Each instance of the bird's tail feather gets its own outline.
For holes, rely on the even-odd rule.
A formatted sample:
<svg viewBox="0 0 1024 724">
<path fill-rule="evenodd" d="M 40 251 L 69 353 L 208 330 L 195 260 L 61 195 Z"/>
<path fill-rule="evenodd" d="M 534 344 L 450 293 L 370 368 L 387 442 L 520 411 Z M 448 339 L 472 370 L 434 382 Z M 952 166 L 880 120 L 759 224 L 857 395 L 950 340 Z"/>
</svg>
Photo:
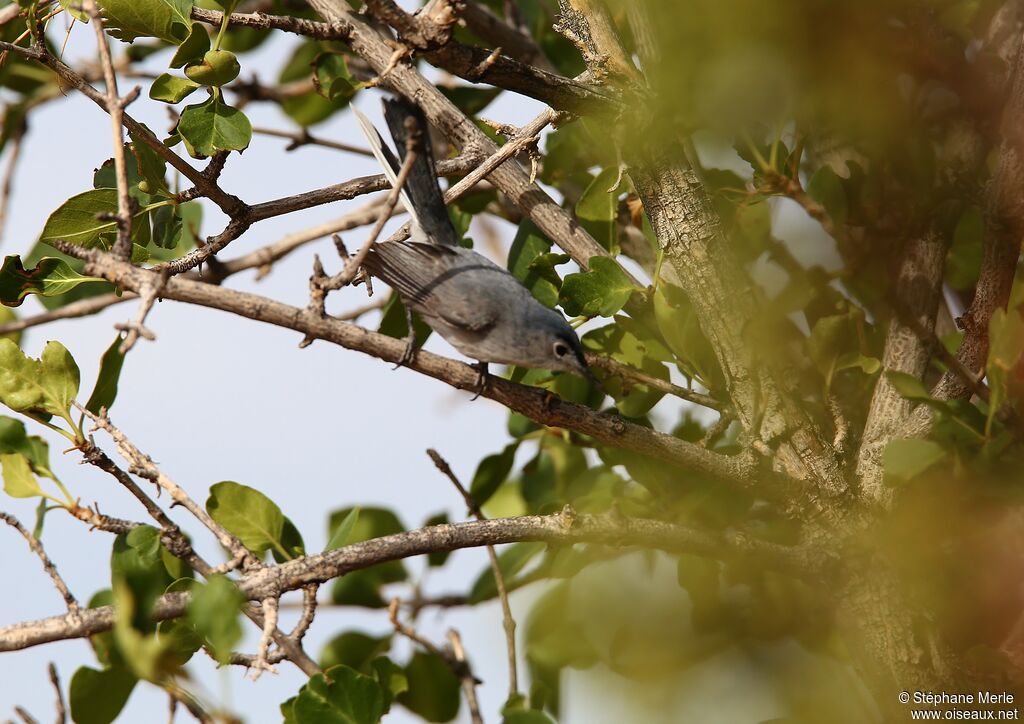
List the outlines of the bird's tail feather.
<svg viewBox="0 0 1024 724">
<path fill-rule="evenodd" d="M 426 239 L 434 243 L 452 246 L 458 245 L 459 239 L 451 222 L 438 183 L 426 119 L 421 108 L 403 99 L 386 99 L 384 103 L 384 115 L 401 158 L 405 159 L 407 152 L 406 140 L 411 130 L 415 135 L 413 141 L 417 157 L 406 179 L 405 188 L 415 207 L 418 223 Z"/>
<path fill-rule="evenodd" d="M 368 117 L 353 105 L 352 109 L 355 115 L 358 125 L 369 143 L 370 149 L 378 161 L 385 176 L 393 188 L 397 183 L 397 177 L 401 166 L 398 159 L 387 145 Z M 400 198 L 410 216 L 414 235 L 420 233 L 421 227 L 416 208 L 406 186 L 400 191 Z"/>
</svg>

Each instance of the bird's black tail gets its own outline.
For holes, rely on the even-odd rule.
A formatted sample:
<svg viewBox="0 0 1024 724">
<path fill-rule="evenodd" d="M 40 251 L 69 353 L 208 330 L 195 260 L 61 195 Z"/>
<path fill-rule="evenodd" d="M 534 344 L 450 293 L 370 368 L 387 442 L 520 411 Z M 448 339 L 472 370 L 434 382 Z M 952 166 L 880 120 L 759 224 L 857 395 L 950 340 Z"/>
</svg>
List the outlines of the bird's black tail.
<svg viewBox="0 0 1024 724">
<path fill-rule="evenodd" d="M 410 133 L 414 133 L 413 144 L 417 157 L 407 177 L 404 188 L 414 207 L 422 230 L 431 242 L 446 245 L 458 245 L 459 239 L 449 217 L 438 183 L 426 119 L 421 108 L 403 99 L 385 99 L 384 104 L 384 115 L 403 163 L 407 153 L 406 140 Z"/>
</svg>

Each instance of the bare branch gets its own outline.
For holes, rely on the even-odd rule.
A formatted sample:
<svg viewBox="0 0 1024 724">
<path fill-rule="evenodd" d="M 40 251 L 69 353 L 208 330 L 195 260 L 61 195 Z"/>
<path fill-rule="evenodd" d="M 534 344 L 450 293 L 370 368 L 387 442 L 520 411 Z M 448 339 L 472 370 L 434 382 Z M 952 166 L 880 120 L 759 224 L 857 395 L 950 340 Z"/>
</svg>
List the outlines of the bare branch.
<svg viewBox="0 0 1024 724">
<path fill-rule="evenodd" d="M 450 41 L 438 47 L 434 44 L 423 53 L 429 62 L 467 80 L 486 83 L 534 98 L 561 110 L 574 111 L 616 103 L 615 99 L 599 88 L 556 74 L 550 67 L 538 68 L 512 58 L 497 55 L 489 65 L 484 63 L 493 53 L 484 49 Z M 352 22 L 343 15 L 332 16 L 329 23 L 258 13 L 233 13 L 228 21 L 231 25 L 282 30 L 318 39 L 348 42 L 353 32 L 362 32 L 363 21 Z M 214 25 L 221 25 L 222 12 L 193 8 L 192 18 Z M 375 70 L 382 76 L 387 62 Z M 433 24 L 425 21 L 422 26 L 427 27 Z"/>
<path fill-rule="evenodd" d="M 413 146 L 413 134 L 410 134 L 407 143 L 406 155 L 396 177 L 395 182 L 379 212 L 378 217 L 367 239 L 360 248 L 357 253 L 347 260 L 342 271 L 328 280 L 323 285 L 324 290 L 341 288 L 348 285 L 352 281 L 364 262 L 370 249 L 376 242 L 384 226 L 390 218 L 398 202 L 400 194 L 418 157 L 418 152 Z M 419 129 L 419 133 L 426 133 L 428 129 Z"/>
<path fill-rule="evenodd" d="M 86 8 L 92 19 L 96 37 L 105 86 L 104 105 L 110 117 L 113 140 L 113 154 L 116 180 L 118 204 L 117 221 L 117 238 L 112 252 L 121 259 L 129 259 L 131 255 L 132 243 L 133 202 L 130 196 L 123 138 L 124 108 L 140 94 L 138 86 L 123 99 L 119 95 L 116 76 L 101 14 L 95 0 L 88 0 Z"/>
<path fill-rule="evenodd" d="M 8 209 L 13 183 L 21 153 L 24 131 L 20 130 L 13 134 L 9 141 L 10 149 L 0 188 L 0 241 L 2 241 L 6 222 Z"/>
<path fill-rule="evenodd" d="M 772 495 L 774 486 L 786 487 L 786 481 L 761 472 L 759 461 L 751 454 L 746 453 L 731 457 L 720 455 L 674 437 L 629 422 L 619 417 L 596 412 L 587 407 L 562 400 L 544 390 L 521 385 L 495 378 L 483 395 L 546 425 L 572 429 L 614 446 L 629 449 L 745 487 L 764 481 L 774 484 L 758 494 Z M 292 329 L 312 338 L 321 339 L 395 363 L 401 359 L 405 345 L 399 340 L 256 295 L 177 278 L 168 280 L 162 297 L 228 311 L 256 320 Z M 138 290 L 152 272 L 117 260 L 104 253 L 61 244 L 62 251 L 86 260 L 86 273 L 106 278 L 124 289 Z M 422 351 L 409 367 L 463 390 L 475 390 L 478 376 L 474 367 Z"/>
<path fill-rule="evenodd" d="M 264 671 L 276 674 L 277 670 L 268 661 L 269 650 L 277 625 L 279 600 L 275 597 L 270 597 L 262 601 L 262 610 L 264 618 L 263 627 L 257 650 L 257 654 L 252 666 L 254 670 L 252 674 L 252 681 L 257 680 Z"/>
<path fill-rule="evenodd" d="M 890 322 L 883 355 L 883 368 L 911 375 L 920 379 L 926 370 L 932 349 L 931 339 L 940 295 L 946 248 L 945 240 L 936 233 L 930 232 L 910 241 L 904 251 L 897 282 L 895 306 L 897 310 Z M 899 393 L 886 375 L 882 373 L 875 387 L 858 456 L 857 472 L 865 495 L 876 503 L 892 500 L 893 488 L 883 485 L 881 459 L 883 449 L 911 412 L 912 403 Z M 922 338 L 917 328 L 927 336 Z"/>
<path fill-rule="evenodd" d="M 486 547 L 492 572 L 494 577 L 503 616 L 503 627 L 505 632 L 509 675 L 509 699 L 519 694 L 515 632 L 516 623 L 511 611 L 505 579 L 493 544 Z M 451 481 L 462 497 L 472 515 L 478 520 L 486 519 L 478 504 L 469 492 L 456 476 L 447 462 L 436 450 L 428 449 L 427 453 L 439 470 Z"/>
<path fill-rule="evenodd" d="M 306 145 L 314 145 L 364 156 L 372 157 L 372 152 L 367 149 L 314 136 L 306 129 L 299 131 L 285 131 L 261 127 L 253 127 L 253 133 L 291 140 L 286 148 L 288 152 Z"/>
<path fill-rule="evenodd" d="M 79 406 L 80 411 L 88 417 L 96 426 L 109 434 L 117 446 L 120 454 L 130 464 L 132 472 L 152 482 L 170 495 L 175 504 L 180 505 L 190 512 L 199 522 L 203 524 L 232 555 L 248 561 L 248 566 L 259 566 L 258 558 L 247 550 L 240 540 L 221 526 L 179 486 L 155 466 L 151 458 L 143 453 L 114 425 L 103 411 L 98 415 Z"/>
<path fill-rule="evenodd" d="M 31 549 L 40 560 L 45 571 L 64 600 L 70 616 L 76 616 L 80 610 L 80 605 L 70 591 L 43 547 L 40 541 L 19 522 L 14 516 L 4 512 L 0 512 L 0 519 L 19 533 L 26 541 Z"/>
<path fill-rule="evenodd" d="M 606 516 L 580 515 L 565 511 L 553 515 L 516 517 L 431 526 L 358 543 L 320 554 L 307 556 L 250 572 L 237 584 L 248 600 L 261 600 L 384 562 L 478 546 L 537 541 L 566 545 L 589 542 L 618 547 L 640 547 L 714 557 L 738 558 L 820 583 L 836 564 L 833 554 L 817 545 L 805 548 L 788 547 L 762 541 L 736 531 L 706 532 L 658 521 Z M 81 610 L 76 618 L 70 614 L 0 627 L 0 651 L 14 651 L 53 641 L 84 637 L 112 629 L 114 608 L 108 606 Z M 190 596 L 186 593 L 172 593 L 163 595 L 154 605 L 154 621 L 183 616 Z"/>
<path fill-rule="evenodd" d="M 57 724 L 65 724 L 67 717 L 66 706 L 57 670 L 53 662 L 48 663 L 48 672 L 51 683 L 54 688 L 56 697 L 56 720 Z"/>
<path fill-rule="evenodd" d="M 467 674 L 461 677 L 463 689 L 466 696 L 471 722 L 475 724 L 483 724 L 480 708 L 476 692 L 477 681 L 469 672 L 471 671 L 459 633 L 454 628 L 448 631 L 449 642 L 456 661 Z"/>
<path fill-rule="evenodd" d="M 200 190 L 202 195 L 210 199 L 228 215 L 239 214 L 246 208 L 244 203 L 238 198 L 226 193 L 168 147 L 147 128 L 135 120 L 129 114 L 123 113 L 123 124 L 128 131 L 152 149 Z M 0 41 L 0 49 L 14 52 L 26 58 L 38 61 L 55 72 L 61 79 L 64 84 L 78 90 L 95 103 L 106 110 L 106 96 L 95 89 L 78 73 L 58 59 L 49 54 L 43 47 L 24 48 L 11 43 Z"/>
<path fill-rule="evenodd" d="M 493 171 L 491 178 L 494 184 L 546 234 L 585 268 L 594 255 L 608 256 L 608 252 L 567 212 L 534 183 L 530 183 L 529 176 L 510 159 Z M 408 64 L 400 64 L 388 74 L 385 84 L 409 98 L 415 98 L 430 122 L 464 152 L 471 150 L 474 154 L 493 155 L 497 150 L 496 145 L 431 83 Z M 377 30 L 366 23 L 342 0 L 310 0 L 310 5 L 331 23 L 339 23 L 349 29 L 347 44 L 379 74 L 387 67 L 392 55 L 392 49 Z"/>
<path fill-rule="evenodd" d="M 726 404 L 712 397 L 671 383 L 667 381 L 647 374 L 630 366 L 619 362 L 611 358 L 591 353 L 586 353 L 586 361 L 590 366 L 607 371 L 611 375 L 621 377 L 625 380 L 645 385 L 653 389 L 708 408 L 721 411 L 727 408 Z"/>
<path fill-rule="evenodd" d="M 541 70 L 553 73 L 557 71 L 533 37 L 508 23 L 480 2 L 473 0 L 466 3 L 461 15 L 468 29 L 480 38 L 501 49 L 511 57 L 523 63 L 535 65 Z"/>
</svg>

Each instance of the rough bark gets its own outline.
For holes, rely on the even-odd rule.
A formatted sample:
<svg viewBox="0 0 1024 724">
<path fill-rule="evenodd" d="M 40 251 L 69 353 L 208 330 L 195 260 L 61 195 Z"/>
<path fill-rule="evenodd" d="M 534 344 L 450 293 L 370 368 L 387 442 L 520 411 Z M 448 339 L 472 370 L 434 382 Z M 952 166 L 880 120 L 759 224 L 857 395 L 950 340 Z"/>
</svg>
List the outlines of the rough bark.
<svg viewBox="0 0 1024 724">
<path fill-rule="evenodd" d="M 897 307 L 890 322 L 883 354 L 883 370 L 904 373 L 920 379 L 926 370 L 930 358 L 931 342 L 940 295 L 946 245 L 938 234 L 932 231 L 908 242 L 895 285 Z M 881 453 L 911 412 L 913 404 L 899 393 L 884 373 L 879 378 L 874 390 L 857 460 L 857 472 L 863 497 L 875 502 L 886 502 L 892 499 L 892 490 L 882 483 Z"/>
</svg>

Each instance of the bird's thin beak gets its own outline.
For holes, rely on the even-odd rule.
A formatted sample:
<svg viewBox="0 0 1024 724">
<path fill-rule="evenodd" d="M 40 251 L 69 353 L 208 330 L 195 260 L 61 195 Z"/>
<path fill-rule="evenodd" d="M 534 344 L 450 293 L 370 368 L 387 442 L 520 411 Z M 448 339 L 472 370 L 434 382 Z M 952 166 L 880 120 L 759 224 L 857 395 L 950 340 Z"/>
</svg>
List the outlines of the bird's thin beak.
<svg viewBox="0 0 1024 724">
<path fill-rule="evenodd" d="M 580 374 L 599 389 L 603 389 L 601 383 L 593 373 L 589 366 L 584 362 L 582 365 Z"/>
</svg>

